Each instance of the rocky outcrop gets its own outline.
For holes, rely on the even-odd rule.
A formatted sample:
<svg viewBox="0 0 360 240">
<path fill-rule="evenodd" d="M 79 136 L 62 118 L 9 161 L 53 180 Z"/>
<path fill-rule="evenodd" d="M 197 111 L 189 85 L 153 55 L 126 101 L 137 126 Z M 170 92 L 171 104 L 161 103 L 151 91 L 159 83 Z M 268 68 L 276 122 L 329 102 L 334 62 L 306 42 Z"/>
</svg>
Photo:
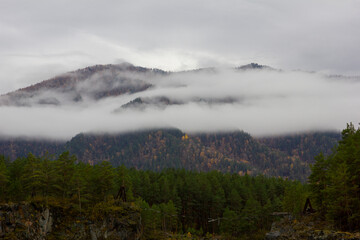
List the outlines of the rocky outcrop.
<svg viewBox="0 0 360 240">
<path fill-rule="evenodd" d="M 291 217 L 287 217 L 273 223 L 270 232 L 266 233 L 265 240 L 328 240 L 360 240 L 360 233 L 339 232 L 339 231 L 332 230 L 327 226 L 314 220 L 313 218 L 309 217 L 304 217 L 300 220 L 292 219 Z"/>
<path fill-rule="evenodd" d="M 131 204 L 121 203 L 121 205 L 109 205 L 103 204 L 96 206 L 89 211 L 80 213 L 79 211 L 65 204 L 50 204 L 45 207 L 36 203 L 20 203 L 16 204 L 4 204 L 0 205 L 0 239 L 29 239 L 34 240 L 57 239 L 75 239 L 79 240 L 86 239 L 96 240 L 105 239 L 130 239 L 140 239 L 141 233 L 141 223 L 140 210 Z"/>
</svg>

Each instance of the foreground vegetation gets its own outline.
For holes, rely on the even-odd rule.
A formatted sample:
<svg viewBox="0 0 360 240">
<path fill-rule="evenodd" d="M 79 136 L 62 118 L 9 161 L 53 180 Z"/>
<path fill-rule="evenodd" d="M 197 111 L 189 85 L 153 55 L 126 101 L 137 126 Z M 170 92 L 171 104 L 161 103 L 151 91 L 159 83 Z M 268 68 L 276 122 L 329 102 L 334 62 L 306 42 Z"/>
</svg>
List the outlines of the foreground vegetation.
<svg viewBox="0 0 360 240">
<path fill-rule="evenodd" d="M 360 128 L 355 129 L 354 125 L 350 123 L 342 132 L 342 139 L 339 143 L 338 147 L 334 150 L 333 154 L 327 157 L 321 154 L 316 157 L 316 162 L 312 167 L 312 173 L 309 179 L 309 183 L 311 191 L 311 195 L 317 209 L 317 215 L 322 218 L 330 222 L 337 228 L 344 230 L 356 230 L 360 229 Z"/>
<path fill-rule="evenodd" d="M 128 202 L 141 210 L 143 239 L 161 239 L 166 237 L 187 236 L 202 236 L 221 235 L 228 239 L 247 238 L 251 239 L 262 238 L 274 219 L 271 213 L 285 211 L 297 216 L 301 215 L 306 198 L 309 196 L 316 210 L 316 215 L 330 223 L 336 228 L 346 230 L 360 229 L 360 131 L 350 123 L 342 133 L 342 139 L 332 155 L 326 157 L 321 154 L 316 157 L 316 162 L 312 167 L 312 173 L 309 179 L 309 185 L 280 178 L 271 178 L 260 175 L 255 177 L 221 173 L 216 171 L 206 172 L 198 172 L 179 169 L 167 169 L 160 172 L 138 170 L 121 166 L 115 168 L 105 161 L 95 165 L 84 164 L 66 151 L 56 158 L 49 155 L 38 157 L 31 154 L 11 162 L 5 156 L 0 156 L 0 202 L 42 201 L 44 205 L 56 202 L 69 204 L 78 214 L 94 212 L 102 206 L 111 207 L 112 203 L 119 201 L 120 191 L 125 189 Z"/>
<path fill-rule="evenodd" d="M 201 236 L 222 234 L 228 238 L 249 235 L 255 235 L 259 232 L 264 233 L 273 220 L 271 213 L 275 211 L 290 210 L 301 211 L 301 203 L 298 196 L 304 194 L 304 186 L 297 182 L 289 181 L 279 178 L 240 176 L 236 174 L 225 174 L 214 171 L 205 173 L 170 169 L 158 172 L 129 169 L 123 166 L 115 168 L 105 161 L 93 166 L 79 162 L 67 152 L 63 152 L 56 160 L 49 156 L 38 157 L 30 154 L 25 158 L 19 158 L 12 162 L 8 161 L 5 157 L 0 157 L 0 201 L 5 202 L 36 201 L 42 200 L 45 204 L 56 201 L 69 203 L 78 213 L 89 212 L 105 203 L 111 203 L 120 195 L 118 191 L 125 187 L 128 200 L 141 207 L 143 234 L 145 239 L 159 239 L 170 233 L 181 233 Z"/>
</svg>

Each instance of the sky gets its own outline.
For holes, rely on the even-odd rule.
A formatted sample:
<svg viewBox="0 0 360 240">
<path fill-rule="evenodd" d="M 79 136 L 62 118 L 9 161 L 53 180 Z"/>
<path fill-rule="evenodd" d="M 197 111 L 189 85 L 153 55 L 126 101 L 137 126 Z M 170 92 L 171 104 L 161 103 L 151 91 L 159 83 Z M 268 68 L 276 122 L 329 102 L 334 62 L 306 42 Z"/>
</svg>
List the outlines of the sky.
<svg viewBox="0 0 360 240">
<path fill-rule="evenodd" d="M 64 0 L 60 1 L 50 0 L 0 0 L 0 90 L 1 94 L 47 79 L 62 73 L 91 65 L 115 63 L 126 61 L 136 65 L 172 71 L 186 70 L 211 66 L 215 67 L 234 66 L 255 62 L 286 70 L 298 69 L 336 74 L 356 75 L 360 73 L 359 67 L 360 59 L 360 1 L 356 0 L 231 0 L 225 1 L 205 0 L 201 1 L 143 0 L 126 1 L 112 0 Z"/>
<path fill-rule="evenodd" d="M 40 106 L 28 108 L 0 107 L 0 135 L 56 138 L 67 139 L 77 133 L 91 131 L 124 131 L 135 130 L 141 127 L 176 127 L 189 132 L 212 130 L 222 130 L 241 129 L 257 136 L 316 130 L 339 130 L 345 127 L 347 122 L 359 122 L 360 116 L 355 109 L 360 109 L 359 82 L 343 78 L 336 80 L 326 78 L 327 74 L 339 74 L 347 76 L 360 76 L 360 0 L 248 0 L 208 1 L 136 0 L 132 1 L 110 0 L 61 0 L 0 0 L 0 95 L 50 78 L 63 73 L 98 64 L 113 64 L 128 62 L 138 66 L 162 69 L 168 71 L 179 71 L 210 67 L 216 67 L 223 70 L 208 81 L 209 75 L 191 75 L 167 79 L 185 87 L 179 90 L 156 80 L 157 88 L 141 94 L 156 96 L 170 96 L 188 100 L 197 96 L 225 98 L 232 96 L 246 101 L 227 104 L 206 106 L 190 101 L 180 106 L 170 106 L 165 109 L 151 108 L 142 112 L 136 111 L 114 114 L 113 109 L 138 95 L 106 99 L 99 102 L 81 106 L 63 106 L 55 108 Z M 266 71 L 240 74 L 224 70 L 252 62 L 267 65 L 284 71 Z"/>
</svg>

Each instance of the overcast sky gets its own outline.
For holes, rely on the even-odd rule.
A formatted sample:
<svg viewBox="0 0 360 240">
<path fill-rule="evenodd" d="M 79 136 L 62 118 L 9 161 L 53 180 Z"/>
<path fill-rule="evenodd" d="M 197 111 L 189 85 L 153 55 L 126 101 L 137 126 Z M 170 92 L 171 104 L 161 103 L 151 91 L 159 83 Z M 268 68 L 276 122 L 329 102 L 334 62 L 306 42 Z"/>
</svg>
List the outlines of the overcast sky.
<svg viewBox="0 0 360 240">
<path fill-rule="evenodd" d="M 212 66 L 234 66 L 255 62 L 286 70 L 299 69 L 311 71 L 352 75 L 360 73 L 360 0 L 234 0 L 222 1 L 208 0 L 204 1 L 138 0 L 129 1 L 111 0 L 55 0 L 0 0 L 0 94 L 52 77 L 57 74 L 95 64 L 103 64 L 127 61 L 137 65 L 174 71 Z"/>
</svg>

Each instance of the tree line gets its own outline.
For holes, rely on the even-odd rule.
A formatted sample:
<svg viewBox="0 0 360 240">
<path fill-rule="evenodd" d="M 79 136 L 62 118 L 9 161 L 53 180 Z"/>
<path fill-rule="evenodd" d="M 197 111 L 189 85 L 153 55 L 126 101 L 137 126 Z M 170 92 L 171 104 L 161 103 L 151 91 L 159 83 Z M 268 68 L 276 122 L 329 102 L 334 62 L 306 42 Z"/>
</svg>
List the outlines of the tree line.
<svg viewBox="0 0 360 240">
<path fill-rule="evenodd" d="M 123 166 L 113 167 L 107 160 L 93 166 L 80 162 L 68 152 L 64 152 L 57 157 L 46 155 L 39 157 L 30 153 L 27 157 L 19 158 L 11 162 L 5 156 L 0 156 L 0 202 L 9 202 L 31 201 L 35 199 L 41 199 L 46 203 L 49 199 L 67 202 L 80 213 L 94 208 L 98 203 L 114 201 L 121 187 L 125 187 L 128 200 L 142 208 L 142 226 L 146 239 L 160 239 L 164 232 L 183 233 L 188 233 L 200 235 L 211 234 L 223 234 L 230 238 L 246 234 L 256 234 L 260 231 L 267 231 L 273 219 L 271 213 L 277 211 L 291 211 L 300 213 L 307 187 L 298 182 L 286 180 L 279 178 L 271 178 L 260 175 L 255 177 L 221 173 L 217 171 L 205 172 L 188 171 L 183 169 L 167 169 L 160 172 L 138 170 Z"/>
</svg>

